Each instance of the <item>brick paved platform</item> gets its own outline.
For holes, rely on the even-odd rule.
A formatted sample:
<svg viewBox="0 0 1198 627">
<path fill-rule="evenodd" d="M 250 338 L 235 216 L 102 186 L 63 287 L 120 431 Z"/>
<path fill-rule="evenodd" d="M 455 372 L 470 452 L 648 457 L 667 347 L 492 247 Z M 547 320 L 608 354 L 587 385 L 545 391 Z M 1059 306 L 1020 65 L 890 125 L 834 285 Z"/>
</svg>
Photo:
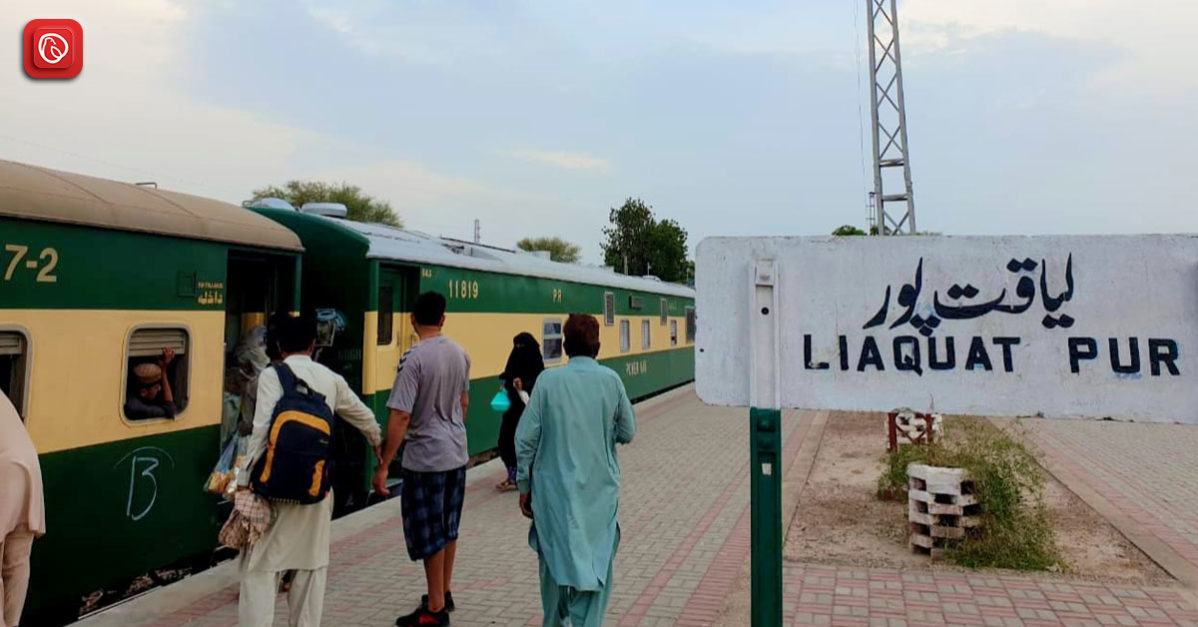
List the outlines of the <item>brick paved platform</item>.
<svg viewBox="0 0 1198 627">
<path fill-rule="evenodd" d="M 638 405 L 639 431 L 635 442 L 621 451 L 624 484 L 621 497 L 622 545 L 616 561 L 609 625 L 747 625 L 745 586 L 749 556 L 748 459 L 748 411 L 705 407 L 688 387 Z M 1179 590 L 1089 586 L 1062 580 L 889 571 L 786 564 L 786 623 L 863 625 L 942 624 L 1131 624 L 1198 624 L 1198 617 Z M 540 616 L 535 556 L 527 547 L 527 524 L 518 511 L 515 493 L 496 493 L 492 487 L 504 474 L 496 461 L 470 470 L 454 588 L 458 609 L 453 616 L 454 625 L 538 625 Z M 407 560 L 403 545 L 398 502 L 390 501 L 335 522 L 325 625 L 384 627 L 414 607 L 423 589 L 422 569 Z M 126 627 L 231 626 L 236 624 L 237 576 L 230 563 L 113 608 L 82 622 L 88 627 L 118 625 Z M 829 415 L 822 412 L 788 412 L 784 420 L 784 460 L 787 482 L 803 482 Z M 276 624 L 285 625 L 286 610 L 281 598 Z M 472 420 L 498 419 L 480 412 Z M 798 493 L 787 485 L 788 502 Z"/>
<path fill-rule="evenodd" d="M 872 627 L 898 627 L 926 625 L 980 625 L 1002 627 L 1053 625 L 1080 626 L 1122 625 L 1198 625 L 1198 613 L 1182 590 L 1174 588 L 1147 588 L 1071 582 L 1061 579 L 1008 575 L 904 571 L 889 569 L 843 568 L 794 564 L 784 568 L 785 614 L 788 625 L 834 625 Z"/>
<path fill-rule="evenodd" d="M 1198 426 L 1098 421 L 1073 421 L 1030 419 L 1021 421 L 1032 443 L 1044 453 L 1048 468 L 1064 483 L 1111 522 L 1134 543 L 1172 575 L 1198 592 Z"/>
</svg>

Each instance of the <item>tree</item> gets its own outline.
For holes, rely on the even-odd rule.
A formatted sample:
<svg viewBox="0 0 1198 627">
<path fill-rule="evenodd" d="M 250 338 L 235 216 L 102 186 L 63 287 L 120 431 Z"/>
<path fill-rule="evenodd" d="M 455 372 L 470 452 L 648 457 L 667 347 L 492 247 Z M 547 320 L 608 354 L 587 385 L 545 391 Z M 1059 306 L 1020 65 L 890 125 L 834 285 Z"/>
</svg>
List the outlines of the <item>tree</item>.
<svg viewBox="0 0 1198 627">
<path fill-rule="evenodd" d="M 517 247 L 526 251 L 549 251 L 551 261 L 567 263 L 577 263 L 581 256 L 581 250 L 579 246 L 557 237 L 539 237 L 537 238 L 524 238 L 517 243 Z"/>
<path fill-rule="evenodd" d="M 297 208 L 308 202 L 328 202 L 345 204 L 347 211 L 347 219 L 367 223 L 378 223 L 401 228 L 403 223 L 388 202 L 374 198 L 362 192 L 360 187 L 342 182 L 335 184 L 316 181 L 290 180 L 282 187 L 272 185 L 252 191 L 254 198 L 276 197 L 287 201 Z"/>
<path fill-rule="evenodd" d="M 620 208 L 611 208 L 609 215 L 610 226 L 602 228 L 607 241 L 602 244 L 606 264 L 620 273 L 639 275 L 646 274 L 649 262 L 650 238 L 655 221 L 651 209 L 638 199 L 628 198 Z"/>
<path fill-rule="evenodd" d="M 846 224 L 839 227 L 832 232 L 832 235 L 837 236 L 862 236 L 866 235 L 866 232 L 855 226 Z"/>
<path fill-rule="evenodd" d="M 646 274 L 651 274 L 668 281 L 682 283 L 687 280 L 687 233 L 675 220 L 667 219 L 656 222 L 651 232 L 651 246 L 648 265 Z"/>
<path fill-rule="evenodd" d="M 617 272 L 637 276 L 650 274 L 670 282 L 683 282 L 687 280 L 687 232 L 674 220 L 657 221 L 651 208 L 639 199 L 627 198 L 622 207 L 610 209 L 609 218 L 611 224 L 603 229 L 606 240 L 602 245 L 606 265 L 613 267 Z"/>
</svg>

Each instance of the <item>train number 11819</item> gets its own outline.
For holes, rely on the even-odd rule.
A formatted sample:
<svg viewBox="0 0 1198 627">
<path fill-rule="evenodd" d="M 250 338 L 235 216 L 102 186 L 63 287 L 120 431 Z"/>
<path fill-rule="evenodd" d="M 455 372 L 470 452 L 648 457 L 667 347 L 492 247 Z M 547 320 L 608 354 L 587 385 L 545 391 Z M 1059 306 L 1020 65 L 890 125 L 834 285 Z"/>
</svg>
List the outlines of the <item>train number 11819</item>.
<svg viewBox="0 0 1198 627">
<path fill-rule="evenodd" d="M 448 281 L 448 295 L 450 299 L 469 300 L 477 300 L 479 297 L 479 284 L 477 281 L 455 280 Z"/>
</svg>

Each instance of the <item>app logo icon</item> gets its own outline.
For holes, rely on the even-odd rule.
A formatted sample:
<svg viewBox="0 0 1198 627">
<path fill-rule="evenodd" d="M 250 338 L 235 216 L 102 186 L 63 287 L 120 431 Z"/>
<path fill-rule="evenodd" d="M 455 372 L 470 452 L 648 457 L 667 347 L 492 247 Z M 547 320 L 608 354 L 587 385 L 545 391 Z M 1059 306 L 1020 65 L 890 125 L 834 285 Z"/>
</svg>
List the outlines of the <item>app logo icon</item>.
<svg viewBox="0 0 1198 627">
<path fill-rule="evenodd" d="M 82 29 L 77 21 L 70 19 L 36 19 L 30 21 L 25 27 L 23 35 L 23 54 L 24 68 L 27 75 L 36 79 L 72 79 L 81 72 L 83 63 L 82 52 Z"/>
<path fill-rule="evenodd" d="M 44 69 L 53 69 L 62 65 L 69 65 L 71 60 L 68 56 L 71 51 L 68 37 L 72 38 L 69 29 L 62 32 L 57 32 L 46 29 L 37 29 L 34 34 L 37 39 L 35 61 L 35 65 Z"/>
</svg>

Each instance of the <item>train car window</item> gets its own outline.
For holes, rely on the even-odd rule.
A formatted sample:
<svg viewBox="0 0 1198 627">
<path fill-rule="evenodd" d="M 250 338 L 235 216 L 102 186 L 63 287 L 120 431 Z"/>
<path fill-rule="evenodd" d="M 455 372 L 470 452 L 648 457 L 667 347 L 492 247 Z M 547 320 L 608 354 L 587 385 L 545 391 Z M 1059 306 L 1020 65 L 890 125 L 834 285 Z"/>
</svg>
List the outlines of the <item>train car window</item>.
<svg viewBox="0 0 1198 627">
<path fill-rule="evenodd" d="M 605 326 L 615 326 L 615 295 L 611 292 L 606 292 L 604 295 L 604 316 Z"/>
<path fill-rule="evenodd" d="M 543 350 L 543 358 L 545 363 L 556 363 L 562 361 L 563 351 L 563 324 L 561 318 L 552 318 L 543 320 L 542 348 Z"/>
<path fill-rule="evenodd" d="M 23 421 L 25 417 L 25 387 L 28 369 L 28 345 L 24 334 L 14 331 L 0 331 L 0 388 L 12 403 Z"/>
<path fill-rule="evenodd" d="M 670 320 L 670 346 L 675 348 L 678 344 L 678 327 L 677 320 Z"/>
<path fill-rule="evenodd" d="M 190 342 L 188 330 L 180 328 L 142 328 L 134 330 L 130 337 L 127 352 L 127 375 L 124 405 L 125 417 L 129 420 L 172 419 L 187 408 L 189 394 L 189 380 Z M 174 355 L 166 364 L 166 354 L 168 350 Z"/>
<path fill-rule="evenodd" d="M 626 353 L 631 350 L 630 329 L 630 320 L 622 320 L 620 323 L 620 349 L 621 353 Z"/>
<path fill-rule="evenodd" d="M 695 309 L 689 306 L 686 310 L 686 342 L 690 344 L 694 343 L 697 331 L 696 324 L 696 318 Z"/>
<path fill-rule="evenodd" d="M 668 300 L 665 298 L 660 298 L 660 322 L 661 326 L 666 326 L 668 321 L 668 311 L 669 313 Z"/>
<path fill-rule="evenodd" d="M 641 329 L 642 343 L 642 350 L 649 350 L 651 347 L 651 325 L 650 320 L 646 319 L 642 321 Z"/>
<path fill-rule="evenodd" d="M 380 286 L 378 300 L 378 337 L 377 344 L 383 346 L 392 344 L 393 338 L 394 312 L 394 286 Z"/>
</svg>

